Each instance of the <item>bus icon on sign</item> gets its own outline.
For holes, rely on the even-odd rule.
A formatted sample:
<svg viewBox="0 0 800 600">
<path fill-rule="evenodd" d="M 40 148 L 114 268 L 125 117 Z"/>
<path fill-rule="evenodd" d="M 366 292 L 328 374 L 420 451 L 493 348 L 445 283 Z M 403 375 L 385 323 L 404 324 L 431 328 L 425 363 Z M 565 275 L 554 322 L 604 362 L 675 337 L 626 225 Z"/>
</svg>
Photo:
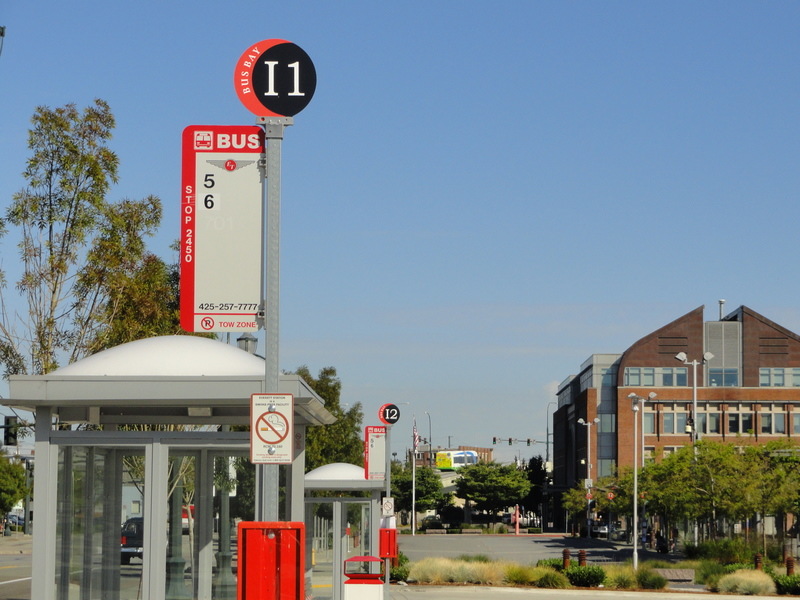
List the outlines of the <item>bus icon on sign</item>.
<svg viewBox="0 0 800 600">
<path fill-rule="evenodd" d="M 194 137 L 194 150 L 213 150 L 213 133 L 209 131 L 196 131 Z"/>
</svg>

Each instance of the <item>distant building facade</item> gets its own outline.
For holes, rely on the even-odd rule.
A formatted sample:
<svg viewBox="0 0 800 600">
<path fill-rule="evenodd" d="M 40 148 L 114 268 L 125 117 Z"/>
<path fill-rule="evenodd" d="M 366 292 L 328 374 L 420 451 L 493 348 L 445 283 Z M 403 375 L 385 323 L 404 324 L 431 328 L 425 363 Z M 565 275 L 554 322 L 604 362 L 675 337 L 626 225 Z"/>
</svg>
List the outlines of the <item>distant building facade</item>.
<svg viewBox="0 0 800 600">
<path fill-rule="evenodd" d="M 726 441 L 742 447 L 784 437 L 800 439 L 800 336 L 745 306 L 722 317 L 722 300 L 719 321 L 704 321 L 704 306 L 699 307 L 640 339 L 621 354 L 595 354 L 583 363 L 579 373 L 566 378 L 557 389 L 558 405 L 553 417 L 553 492 L 571 488 L 580 480 L 614 475 L 619 467 L 633 466 L 635 443 L 639 457 L 657 461 L 692 441 L 691 430 L 696 427 L 698 438 Z M 635 439 L 631 393 L 646 399 Z"/>
</svg>

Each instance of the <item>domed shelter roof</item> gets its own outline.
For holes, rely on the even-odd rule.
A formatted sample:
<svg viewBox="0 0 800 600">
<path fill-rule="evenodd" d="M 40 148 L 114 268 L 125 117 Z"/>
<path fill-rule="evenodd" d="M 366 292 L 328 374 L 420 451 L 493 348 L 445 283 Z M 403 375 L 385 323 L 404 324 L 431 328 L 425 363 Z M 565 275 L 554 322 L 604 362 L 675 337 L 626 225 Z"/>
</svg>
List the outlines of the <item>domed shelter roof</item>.
<svg viewBox="0 0 800 600">
<path fill-rule="evenodd" d="M 305 475 L 305 489 L 310 490 L 377 490 L 385 488 L 385 482 L 381 480 L 366 480 L 365 475 L 365 469 L 356 465 L 345 463 L 331 463 L 314 469 Z"/>
<path fill-rule="evenodd" d="M 101 424 L 165 423 L 184 424 L 248 424 L 251 394 L 264 393 L 265 365 L 263 359 L 230 345 L 212 339 L 193 336 L 162 336 L 133 341 L 98 353 L 44 375 L 34 376 L 10 376 L 10 406 L 31 411 L 40 406 L 50 406 L 62 421 L 77 421 Z M 332 423 L 335 419 L 324 407 L 322 399 L 298 375 L 280 375 L 277 393 L 292 394 L 294 399 L 295 423 L 302 425 L 318 425 Z"/>
<path fill-rule="evenodd" d="M 264 376 L 264 362 L 262 358 L 241 350 L 237 347 L 208 338 L 184 335 L 175 335 L 142 339 L 116 346 L 55 370 L 51 374 L 55 376 L 204 376 Z"/>
</svg>

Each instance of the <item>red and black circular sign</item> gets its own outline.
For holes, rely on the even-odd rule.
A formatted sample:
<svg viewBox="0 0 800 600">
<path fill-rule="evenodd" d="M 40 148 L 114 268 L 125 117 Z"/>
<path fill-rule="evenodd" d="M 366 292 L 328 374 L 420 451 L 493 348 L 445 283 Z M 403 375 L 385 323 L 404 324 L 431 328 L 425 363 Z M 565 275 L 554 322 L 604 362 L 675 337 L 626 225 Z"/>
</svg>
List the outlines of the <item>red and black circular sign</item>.
<svg viewBox="0 0 800 600">
<path fill-rule="evenodd" d="M 385 404 L 380 407 L 378 414 L 379 418 L 383 423 L 388 424 L 394 424 L 399 420 L 400 414 L 399 408 L 394 404 Z"/>
<path fill-rule="evenodd" d="M 307 53 L 294 43 L 279 39 L 272 39 L 262 41 L 248 48 L 238 60 L 234 75 L 234 85 L 239 98 L 246 108 L 258 116 L 293 116 L 301 111 L 307 106 L 314 94 L 316 87 L 316 73 L 313 63 Z"/>
</svg>

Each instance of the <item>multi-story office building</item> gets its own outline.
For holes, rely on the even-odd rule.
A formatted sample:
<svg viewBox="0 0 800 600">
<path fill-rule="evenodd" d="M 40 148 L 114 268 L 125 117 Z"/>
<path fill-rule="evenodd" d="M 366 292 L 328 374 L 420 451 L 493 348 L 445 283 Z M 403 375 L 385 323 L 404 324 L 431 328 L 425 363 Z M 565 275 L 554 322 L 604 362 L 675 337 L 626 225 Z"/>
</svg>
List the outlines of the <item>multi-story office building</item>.
<svg viewBox="0 0 800 600">
<path fill-rule="evenodd" d="M 579 374 L 568 377 L 558 388 L 558 407 L 553 416 L 553 485 L 556 490 L 571 488 L 577 481 L 612 475 L 621 467 L 633 465 L 635 443 L 638 456 L 648 460 L 659 460 L 680 447 L 691 443 L 693 437 L 726 441 L 741 446 L 760 443 L 781 437 L 800 438 L 800 336 L 745 306 L 723 316 L 724 301 L 720 301 L 720 316 L 718 321 L 704 321 L 704 307 L 699 307 L 640 339 L 621 354 L 594 354 L 582 364 Z M 633 412 L 631 394 L 644 399 L 644 410 Z M 638 434 L 634 436 L 634 416 L 640 419 L 637 423 Z"/>
</svg>

